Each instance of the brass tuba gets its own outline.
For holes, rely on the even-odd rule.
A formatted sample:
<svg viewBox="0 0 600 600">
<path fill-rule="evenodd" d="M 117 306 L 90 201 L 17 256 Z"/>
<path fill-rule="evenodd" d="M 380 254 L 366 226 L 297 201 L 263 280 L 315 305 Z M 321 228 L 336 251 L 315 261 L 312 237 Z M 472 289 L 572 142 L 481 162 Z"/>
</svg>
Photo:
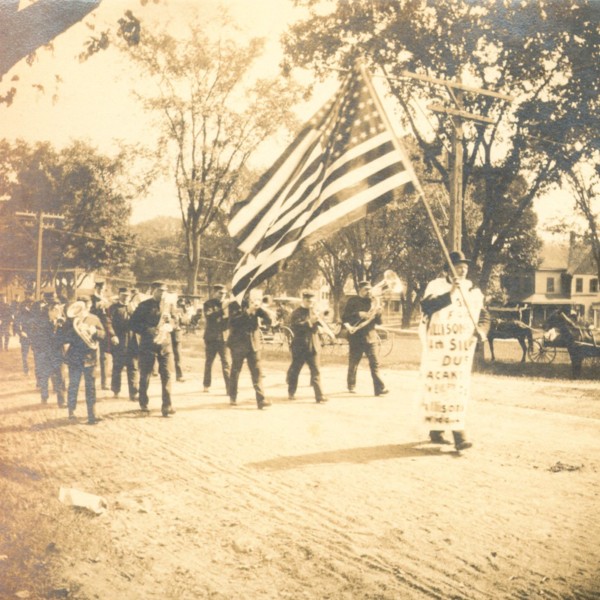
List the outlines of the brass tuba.
<svg viewBox="0 0 600 600">
<path fill-rule="evenodd" d="M 393 270 L 386 270 L 382 280 L 371 288 L 371 292 L 372 304 L 367 316 L 354 325 L 347 323 L 343 324 L 351 335 L 370 324 L 376 318 L 380 311 L 381 307 L 381 296 L 385 293 L 394 289 L 401 282 L 398 276 Z"/>
<path fill-rule="evenodd" d="M 78 335 L 89 348 L 93 350 L 98 350 L 98 341 L 93 338 L 95 331 L 95 327 L 85 323 L 84 319 L 80 317 L 73 318 L 73 327 L 75 331 Z M 94 328 L 92 332 L 91 327 Z"/>
<path fill-rule="evenodd" d="M 93 350 L 98 350 L 98 341 L 93 338 L 96 328 L 86 323 L 81 315 L 85 312 L 85 304 L 80 301 L 76 301 L 67 308 L 66 315 L 68 318 L 72 319 L 73 329 L 86 345 Z"/>
</svg>

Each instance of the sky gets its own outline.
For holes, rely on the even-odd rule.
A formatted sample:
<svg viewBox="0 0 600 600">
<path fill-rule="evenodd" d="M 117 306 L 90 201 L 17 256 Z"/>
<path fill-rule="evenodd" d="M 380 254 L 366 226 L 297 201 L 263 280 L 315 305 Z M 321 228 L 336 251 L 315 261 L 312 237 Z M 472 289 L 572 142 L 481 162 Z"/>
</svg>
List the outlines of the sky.
<svg viewBox="0 0 600 600">
<path fill-rule="evenodd" d="M 23 60 L 0 81 L 0 95 L 16 80 L 18 91 L 12 107 L 0 106 L 3 136 L 11 140 L 22 138 L 28 141 L 47 140 L 61 148 L 76 139 L 85 139 L 104 152 L 115 153 L 122 144 L 142 145 L 153 139 L 151 122 L 132 95 L 132 90 L 141 90 L 145 82 L 134 79 L 121 58 L 113 51 L 102 52 L 82 64 L 77 58 L 89 36 L 108 27 L 113 29 L 118 20 L 128 8 L 150 26 L 167 23 L 172 32 L 182 31 L 197 10 L 207 20 L 227 10 L 237 25 L 239 38 L 265 37 L 267 41 L 264 58 L 260 62 L 261 76 L 276 76 L 281 55 L 279 39 L 286 26 L 305 14 L 289 0 L 150 0 L 142 7 L 142 0 L 103 0 L 102 4 L 87 18 L 54 40 L 53 51 L 40 51 L 34 64 L 28 67 Z M 169 180 L 160 180 L 152 188 L 148 197 L 134 201 L 132 219 L 133 224 L 160 215 L 180 216 L 174 186 Z M 572 211 L 572 202 L 567 192 L 556 192 L 535 203 L 542 226 Z M 333 93 L 336 83 L 330 81 L 317 86 L 312 100 L 296 109 L 299 119 L 306 120 Z M 276 150 L 284 151 L 280 140 Z"/>
</svg>

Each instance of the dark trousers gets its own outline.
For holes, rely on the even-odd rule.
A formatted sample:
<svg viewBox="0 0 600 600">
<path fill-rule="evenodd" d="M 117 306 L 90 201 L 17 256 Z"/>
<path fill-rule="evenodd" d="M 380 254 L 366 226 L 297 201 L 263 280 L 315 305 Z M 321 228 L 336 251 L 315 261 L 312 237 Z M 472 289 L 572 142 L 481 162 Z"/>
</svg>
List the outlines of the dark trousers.
<svg viewBox="0 0 600 600">
<path fill-rule="evenodd" d="M 21 337 L 20 339 L 22 363 L 23 373 L 27 375 L 29 373 L 28 356 L 31 348 L 33 354 L 31 342 L 28 337 Z"/>
<path fill-rule="evenodd" d="M 205 340 L 205 361 L 203 383 L 204 387 L 208 389 L 211 385 L 212 377 L 212 367 L 217 355 L 219 356 L 221 363 L 224 380 L 227 392 L 229 390 L 230 376 L 230 366 L 228 349 L 224 341 L 216 340 Z"/>
<path fill-rule="evenodd" d="M 129 398 L 133 400 L 138 392 L 138 381 L 139 377 L 138 366 L 138 358 L 134 354 L 127 351 L 121 351 L 113 350 L 113 361 L 111 379 L 111 389 L 115 394 L 119 394 L 121 389 L 122 373 L 123 369 L 126 369 L 128 388 L 129 394 Z"/>
<path fill-rule="evenodd" d="M 5 349 L 3 350 L 8 350 L 9 343 L 10 339 L 10 324 L 5 325 L 3 324 L 0 328 L 0 350 Z"/>
<path fill-rule="evenodd" d="M 172 332 L 171 336 L 172 344 L 173 358 L 176 378 L 179 379 L 183 378 L 182 362 L 180 332 L 174 335 L 176 332 Z"/>
<path fill-rule="evenodd" d="M 42 402 L 47 403 L 49 396 L 49 382 L 51 379 L 55 393 L 57 394 L 57 402 L 59 406 L 64 406 L 65 400 L 65 393 L 66 389 L 62 371 L 62 364 L 51 361 L 51 357 L 47 357 L 42 361 L 42 365 L 40 367 L 40 380 L 39 382 Z"/>
<path fill-rule="evenodd" d="M 376 354 L 376 345 L 365 341 L 361 339 L 356 340 L 350 337 L 349 342 L 349 361 L 347 377 L 347 385 L 349 390 L 354 389 L 356 385 L 356 380 L 358 365 L 364 353 L 367 356 L 373 381 L 374 389 L 374 393 L 378 394 L 385 389 L 385 385 L 379 375 L 379 366 Z"/>
<path fill-rule="evenodd" d="M 100 367 L 100 380 L 102 389 L 107 389 L 107 353 L 103 345 L 104 344 L 100 344 L 98 351 L 98 359 Z"/>
<path fill-rule="evenodd" d="M 88 420 L 93 420 L 95 417 L 96 392 L 94 366 L 85 367 L 81 365 L 74 365 L 70 364 L 68 369 L 69 375 L 68 398 L 68 404 L 69 414 L 74 413 L 77 405 L 77 398 L 82 375 L 84 379 Z"/>
<path fill-rule="evenodd" d="M 310 372 L 310 381 L 315 393 L 315 398 L 319 401 L 324 398 L 321 386 L 320 377 L 320 359 L 319 354 L 297 351 L 292 352 L 292 362 L 287 372 L 288 394 L 293 397 L 297 389 L 299 375 L 304 363 L 308 365 Z"/>
<path fill-rule="evenodd" d="M 251 375 L 252 381 L 256 396 L 257 403 L 259 404 L 264 401 L 265 397 L 264 391 L 262 385 L 262 380 L 260 362 L 260 354 L 256 351 L 250 350 L 241 352 L 232 348 L 232 366 L 230 380 L 228 390 L 230 399 L 234 401 L 237 399 L 239 377 L 244 361 L 247 360 L 248 365 Z"/>
<path fill-rule="evenodd" d="M 140 377 L 139 394 L 139 403 L 141 408 L 147 408 L 149 400 L 148 397 L 148 389 L 155 360 L 156 359 L 158 363 L 158 371 L 161 379 L 162 397 L 162 407 L 171 407 L 171 380 L 170 361 L 171 357 L 170 344 L 160 345 L 152 344 L 151 346 L 140 349 L 139 358 Z"/>
</svg>

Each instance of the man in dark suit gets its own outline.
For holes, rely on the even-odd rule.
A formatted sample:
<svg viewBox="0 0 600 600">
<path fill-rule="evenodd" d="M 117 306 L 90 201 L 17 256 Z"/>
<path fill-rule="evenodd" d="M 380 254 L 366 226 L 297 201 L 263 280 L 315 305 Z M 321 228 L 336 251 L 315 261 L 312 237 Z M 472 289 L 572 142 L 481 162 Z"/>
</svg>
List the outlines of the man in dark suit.
<svg viewBox="0 0 600 600">
<path fill-rule="evenodd" d="M 374 387 L 375 397 L 389 393 L 379 374 L 379 365 L 376 352 L 378 340 L 375 327 L 382 323 L 381 315 L 382 309 L 375 305 L 371 293 L 371 284 L 367 281 L 360 281 L 358 288 L 358 295 L 349 298 L 342 315 L 342 320 L 349 334 L 349 360 L 347 376 L 347 386 L 350 393 L 355 393 L 357 369 L 363 354 L 367 355 Z"/>
<path fill-rule="evenodd" d="M 122 370 L 126 368 L 129 396 L 130 400 L 136 400 L 138 392 L 138 343 L 136 335 L 130 329 L 130 320 L 133 312 L 129 304 L 130 297 L 128 288 L 122 287 L 118 289 L 119 295 L 118 300 L 109 307 L 108 311 L 111 339 L 112 361 L 111 389 L 117 398 L 121 389 Z"/>
<path fill-rule="evenodd" d="M 171 314 L 161 302 L 163 295 L 168 289 L 163 282 L 154 282 L 151 286 L 151 298 L 143 301 L 138 305 L 130 319 L 130 329 L 140 336 L 139 345 L 139 364 L 140 370 L 139 403 L 143 413 L 148 414 L 148 389 L 154 363 L 157 359 L 162 391 L 162 402 L 161 411 L 163 416 L 167 417 L 175 413 L 171 400 L 171 377 L 170 364 L 172 349 L 170 332 L 172 331 Z"/>
<path fill-rule="evenodd" d="M 64 328 L 63 343 L 67 345 L 66 359 L 69 375 L 68 400 L 69 420 L 76 420 L 75 414 L 78 392 L 82 376 L 84 377 L 88 424 L 93 425 L 99 421 L 95 414 L 96 392 L 95 374 L 97 362 L 98 342 L 104 338 L 106 333 L 100 320 L 94 315 L 90 313 L 91 301 L 90 296 L 84 296 L 68 307 L 67 312 L 69 319 Z"/>
<path fill-rule="evenodd" d="M 302 304 L 292 312 L 290 319 L 290 327 L 293 333 L 291 347 L 292 361 L 287 373 L 288 393 L 289 400 L 294 400 L 297 388 L 299 374 L 304 364 L 308 364 L 311 378 L 310 382 L 314 390 L 317 403 L 323 403 L 327 400 L 322 391 L 320 379 L 320 367 L 319 360 L 321 347 L 319 336 L 320 319 L 314 312 L 315 293 L 306 289 L 302 294 Z"/>
<path fill-rule="evenodd" d="M 205 302 L 203 306 L 204 315 L 206 320 L 204 335 L 205 351 L 205 361 L 203 381 L 204 392 L 209 392 L 212 378 L 212 366 L 217 355 L 220 357 L 221 365 L 226 389 L 227 393 L 229 389 L 230 371 L 229 353 L 225 341 L 225 332 L 228 326 L 228 321 L 226 317 L 226 306 L 224 301 L 227 295 L 227 291 L 224 285 L 218 284 L 213 286 L 213 297 Z"/>
<path fill-rule="evenodd" d="M 258 408 L 262 409 L 272 404 L 266 400 L 262 384 L 262 377 L 260 361 L 260 353 L 259 320 L 268 326 L 271 324 L 271 316 L 260 307 L 261 301 L 245 299 L 240 306 L 237 302 L 232 302 L 229 306 L 229 335 L 227 343 L 232 355 L 232 368 L 228 391 L 230 398 L 230 403 L 233 407 L 237 404 L 238 382 L 240 373 L 244 360 L 247 360 L 253 383 Z"/>
</svg>

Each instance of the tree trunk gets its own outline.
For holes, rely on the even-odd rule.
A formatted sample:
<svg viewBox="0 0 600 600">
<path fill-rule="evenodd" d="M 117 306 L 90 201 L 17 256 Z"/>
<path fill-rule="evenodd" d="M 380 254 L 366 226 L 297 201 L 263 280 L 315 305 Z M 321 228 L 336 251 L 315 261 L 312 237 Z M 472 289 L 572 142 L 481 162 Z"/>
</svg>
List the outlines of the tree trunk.
<svg viewBox="0 0 600 600">
<path fill-rule="evenodd" d="M 194 235 L 191 241 L 191 247 L 192 253 L 191 260 L 188 266 L 187 273 L 187 293 L 191 295 L 195 295 L 197 290 L 197 278 L 199 270 L 200 256 L 200 236 Z"/>
</svg>

